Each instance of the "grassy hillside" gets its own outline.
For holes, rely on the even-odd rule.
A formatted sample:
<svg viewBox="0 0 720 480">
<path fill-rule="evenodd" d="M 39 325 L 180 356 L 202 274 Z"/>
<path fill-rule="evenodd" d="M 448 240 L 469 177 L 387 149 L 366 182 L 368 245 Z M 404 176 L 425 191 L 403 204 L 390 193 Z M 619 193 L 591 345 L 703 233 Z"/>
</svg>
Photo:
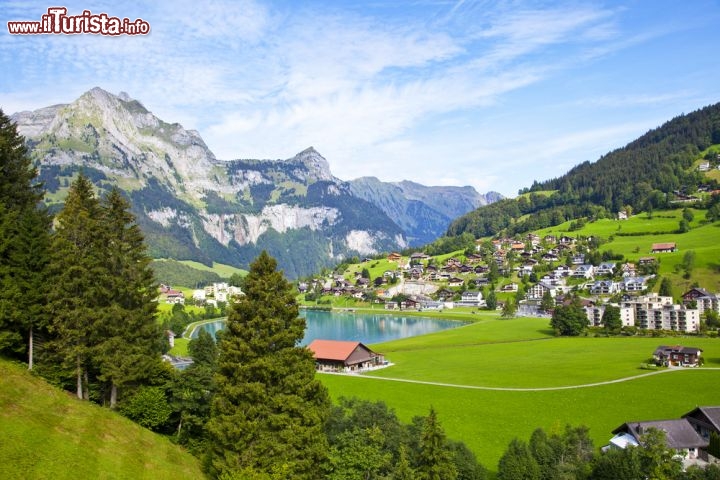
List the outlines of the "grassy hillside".
<svg viewBox="0 0 720 480">
<path fill-rule="evenodd" d="M 75 399 L 68 393 L 50 386 L 43 381 L 30 375 L 22 366 L 0 359 L 0 430 L 2 437 L 0 444 L 0 477 L 6 480 L 18 479 L 129 479 L 204 479 L 197 459 L 165 438 L 151 432 L 109 410 Z"/>
<path fill-rule="evenodd" d="M 720 236 L 720 222 L 704 223 L 705 210 L 694 210 L 694 219 L 690 224 L 691 230 L 685 233 L 677 233 L 678 224 L 682 216 L 682 209 L 668 211 L 656 212 L 651 218 L 645 213 L 634 216 L 627 220 L 619 220 L 603 219 L 585 224 L 581 229 L 570 231 L 570 221 L 554 227 L 536 231 L 540 235 L 598 236 L 608 241 L 601 246 L 600 251 L 610 250 L 616 254 L 622 254 L 626 260 L 634 262 L 643 257 L 654 256 L 659 262 L 659 275 L 671 278 L 678 294 L 695 282 L 712 292 L 720 291 L 720 246 L 717 241 Z M 683 278 L 683 271 L 676 271 L 687 251 L 693 251 L 695 255 L 694 267 L 690 278 Z M 677 244 L 678 251 L 673 253 L 651 254 L 652 243 L 673 242 Z"/>
</svg>

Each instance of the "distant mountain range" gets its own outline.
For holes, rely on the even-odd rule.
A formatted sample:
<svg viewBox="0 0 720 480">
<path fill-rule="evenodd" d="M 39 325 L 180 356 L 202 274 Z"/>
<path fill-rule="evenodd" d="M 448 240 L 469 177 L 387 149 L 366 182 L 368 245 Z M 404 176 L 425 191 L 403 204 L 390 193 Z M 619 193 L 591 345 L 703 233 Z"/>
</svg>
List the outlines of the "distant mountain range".
<svg viewBox="0 0 720 480">
<path fill-rule="evenodd" d="M 288 276 L 292 278 L 318 271 L 350 256 L 361 256 L 427 243 L 443 234 L 453 219 L 474 209 L 502 198 L 497 192 L 481 195 L 471 187 L 428 187 L 410 182 L 385 183 L 369 176 L 346 183 L 332 175 L 327 161 L 311 147 L 287 160 L 217 160 L 197 132 L 158 119 L 139 102 L 123 93 L 117 96 L 95 87 L 70 104 L 56 105 L 11 116 L 26 141 L 48 192 L 46 201 L 53 208 L 59 208 L 74 175 L 81 170 L 103 191 L 117 185 L 133 201 L 133 207 L 153 257 L 195 260 L 208 264 L 215 261 L 245 268 L 263 248 L 275 257 Z"/>
</svg>

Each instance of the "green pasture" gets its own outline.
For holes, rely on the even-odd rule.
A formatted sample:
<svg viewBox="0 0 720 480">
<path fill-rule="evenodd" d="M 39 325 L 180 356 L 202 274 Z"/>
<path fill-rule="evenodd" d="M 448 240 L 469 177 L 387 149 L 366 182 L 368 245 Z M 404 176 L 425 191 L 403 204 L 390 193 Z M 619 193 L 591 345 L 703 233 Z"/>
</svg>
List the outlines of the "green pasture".
<svg viewBox="0 0 720 480">
<path fill-rule="evenodd" d="M 427 415 L 432 405 L 438 413 L 438 417 L 449 437 L 466 443 L 477 456 L 479 461 L 492 471 L 496 470 L 498 460 L 514 436 L 527 441 L 534 429 L 541 427 L 549 431 L 562 428 L 567 424 L 588 426 L 596 448 L 602 447 L 612 436 L 611 431 L 626 421 L 678 418 L 698 405 L 720 405 L 720 394 L 717 387 L 720 371 L 696 369 L 692 370 L 675 370 L 626 382 L 594 387 L 552 391 L 489 391 L 396 382 L 358 376 L 320 375 L 334 398 L 343 396 L 383 401 L 395 410 L 401 420 L 407 422 L 415 415 Z M 507 371 L 510 377 L 514 372 Z"/>
<path fill-rule="evenodd" d="M 416 415 L 426 415 L 433 405 L 449 437 L 466 442 L 486 467 L 493 470 L 512 437 L 527 439 L 535 428 L 540 427 L 550 430 L 566 425 L 587 425 L 598 449 L 608 441 L 613 429 L 626 421 L 676 418 L 698 405 L 720 405 L 720 340 L 694 337 L 594 337 L 556 338 L 551 335 L 547 319 L 520 318 L 507 320 L 487 316 L 473 324 L 432 334 L 372 345 L 396 365 L 369 374 L 349 376 L 320 375 L 334 398 L 344 396 L 385 401 L 406 422 Z M 680 344 L 704 348 L 705 366 L 697 369 L 649 370 L 640 369 L 660 344 Z M 407 381 L 428 382 L 459 385 L 448 386 L 411 383 Z M 592 386 L 584 385 L 615 380 L 621 382 Z M 507 388 L 512 390 L 485 390 L 481 388 Z M 647 375 L 643 377 L 621 381 L 631 376 Z"/>
<path fill-rule="evenodd" d="M 199 270 L 215 272 L 222 278 L 230 278 L 233 274 L 237 273 L 243 276 L 247 275 L 248 271 L 231 266 L 215 262 L 214 261 L 212 267 L 203 264 L 195 261 L 184 260 L 178 262 Z"/>
</svg>

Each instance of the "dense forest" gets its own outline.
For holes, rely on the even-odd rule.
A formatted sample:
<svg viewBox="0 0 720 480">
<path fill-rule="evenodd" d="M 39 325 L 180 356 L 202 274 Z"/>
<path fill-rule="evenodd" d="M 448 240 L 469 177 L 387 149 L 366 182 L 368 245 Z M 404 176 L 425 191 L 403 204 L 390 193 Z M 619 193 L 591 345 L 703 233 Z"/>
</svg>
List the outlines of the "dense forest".
<svg viewBox="0 0 720 480">
<path fill-rule="evenodd" d="M 713 145 L 720 144 L 720 103 L 686 115 L 679 116 L 625 146 L 607 154 L 594 163 L 584 162 L 560 177 L 542 182 L 536 182 L 529 188 L 520 191 L 517 198 L 503 200 L 480 208 L 454 221 L 448 229 L 447 236 L 457 236 L 469 231 L 477 238 L 496 235 L 502 232 L 511 235 L 556 225 L 569 220 L 583 217 L 598 218 L 610 216 L 628 207 L 634 212 L 665 208 L 677 199 L 697 192 L 699 188 L 717 189 L 717 182 L 707 179 L 693 164 L 701 155 L 717 166 L 717 152 L 705 152 Z"/>
</svg>

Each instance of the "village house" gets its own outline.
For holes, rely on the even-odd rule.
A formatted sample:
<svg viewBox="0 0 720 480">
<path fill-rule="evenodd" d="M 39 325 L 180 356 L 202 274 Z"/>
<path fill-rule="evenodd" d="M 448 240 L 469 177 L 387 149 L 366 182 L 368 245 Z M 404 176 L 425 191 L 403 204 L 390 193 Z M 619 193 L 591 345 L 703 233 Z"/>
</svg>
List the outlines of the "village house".
<svg viewBox="0 0 720 480">
<path fill-rule="evenodd" d="M 677 247 L 675 242 L 668 242 L 664 243 L 653 243 L 651 249 L 651 253 L 671 253 L 677 251 Z"/>
<path fill-rule="evenodd" d="M 618 284 L 610 280 L 595 281 L 589 290 L 592 295 L 610 295 L 619 292 Z"/>
<path fill-rule="evenodd" d="M 473 290 L 469 290 L 461 293 L 461 300 L 455 304 L 458 306 L 479 307 L 485 306 L 486 304 L 485 300 L 483 299 L 482 292 Z"/>
<path fill-rule="evenodd" d="M 308 349 L 311 350 L 316 361 L 316 370 L 324 372 L 358 372 L 381 366 L 386 365 L 383 355 L 375 352 L 360 342 L 346 341 L 324 340 L 316 339 L 308 345 Z"/>
<path fill-rule="evenodd" d="M 595 275 L 606 275 L 613 276 L 616 266 L 614 263 L 608 262 L 603 262 L 598 265 L 595 270 Z"/>
<path fill-rule="evenodd" d="M 637 275 L 637 271 L 636 267 L 634 263 L 626 262 L 628 263 L 624 263 L 621 267 L 622 276 L 625 277 L 634 277 Z"/>
<path fill-rule="evenodd" d="M 401 253 L 393 252 L 388 255 L 387 260 L 391 262 L 397 262 L 401 261 L 402 257 Z"/>
<path fill-rule="evenodd" d="M 573 271 L 572 276 L 575 278 L 581 278 L 592 279 L 594 274 L 594 266 L 590 264 L 584 264 L 579 266 Z"/>
<path fill-rule="evenodd" d="M 623 291 L 630 292 L 641 292 L 647 288 L 646 279 L 643 277 L 625 277 L 621 283 Z"/>
<path fill-rule="evenodd" d="M 677 451 L 682 458 L 693 460 L 700 457 L 700 450 L 706 448 L 709 442 L 700 436 L 687 419 L 629 422 L 625 423 L 611 432 L 615 435 L 604 449 L 613 448 L 625 449 L 629 446 L 639 447 L 643 435 L 651 429 L 655 429 L 664 433 L 667 447 Z"/>
<path fill-rule="evenodd" d="M 653 354 L 653 359 L 656 364 L 664 366 L 696 367 L 701 364 L 702 349 L 691 347 L 684 347 L 679 345 L 673 346 L 666 346 L 662 345 L 657 348 Z"/>
<path fill-rule="evenodd" d="M 542 299 L 546 291 L 550 292 L 550 296 L 554 298 L 557 294 L 557 287 L 541 281 L 527 290 L 527 298 L 531 300 L 538 300 Z"/>
<path fill-rule="evenodd" d="M 693 427 L 703 439 L 709 440 L 712 433 L 720 435 L 720 406 L 700 406 L 682 416 L 681 418 L 686 419 Z"/>
<path fill-rule="evenodd" d="M 713 311 L 720 314 L 720 299 L 717 294 L 712 294 L 706 290 L 701 288 L 693 288 L 682 295 L 684 305 L 689 305 L 694 302 L 701 315 L 708 311 Z"/>
</svg>

